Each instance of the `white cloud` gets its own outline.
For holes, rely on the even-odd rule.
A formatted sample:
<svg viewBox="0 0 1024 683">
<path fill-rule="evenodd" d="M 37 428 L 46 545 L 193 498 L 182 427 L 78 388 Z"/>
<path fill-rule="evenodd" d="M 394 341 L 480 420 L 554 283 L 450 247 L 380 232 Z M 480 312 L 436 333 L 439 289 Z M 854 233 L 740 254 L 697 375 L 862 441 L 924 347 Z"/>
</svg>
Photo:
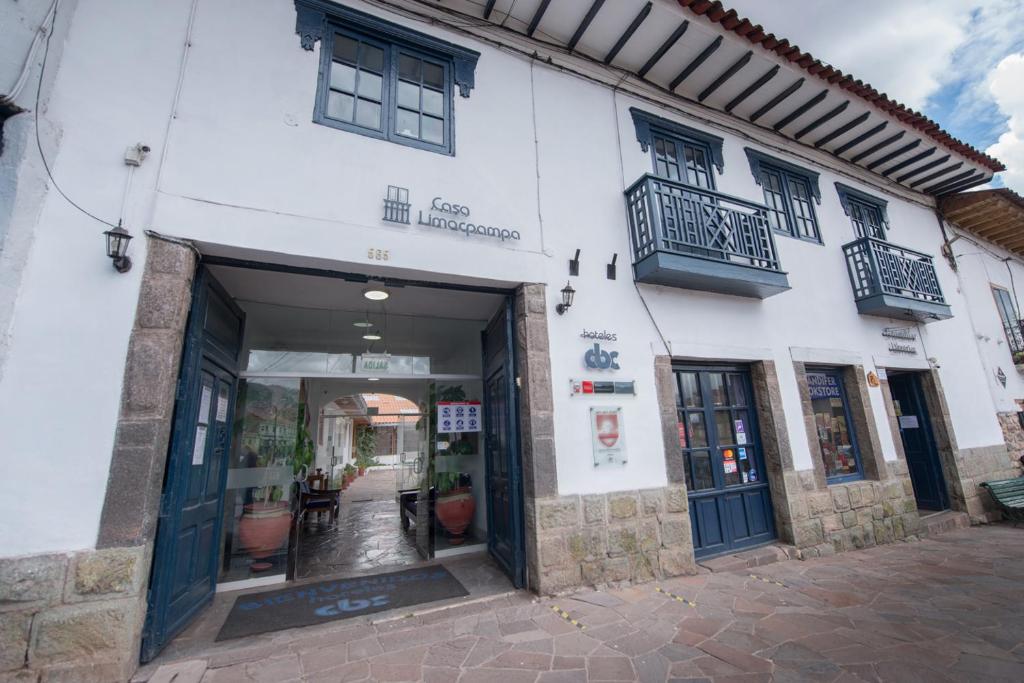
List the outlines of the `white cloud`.
<svg viewBox="0 0 1024 683">
<path fill-rule="evenodd" d="M 989 147 L 985 152 L 1003 161 L 1008 168 L 1001 176 L 1005 185 L 1019 193 L 1024 193 L 1024 86 L 1024 52 L 1006 56 L 995 68 L 988 80 L 988 90 L 1002 113 L 1008 117 L 1008 130 L 1002 134 L 997 142 Z"/>
<path fill-rule="evenodd" d="M 1019 53 L 1024 45 L 1024 0 L 821 0 L 726 0 L 722 3 L 829 64 L 853 75 L 908 106 L 920 111 L 931 100 L 933 111 L 941 111 L 940 125 L 965 130 L 979 147 L 999 133 L 1003 135 L 985 151 L 1004 162 L 1009 169 L 1001 175 L 1004 184 L 1024 192 L 1024 58 Z"/>
</svg>

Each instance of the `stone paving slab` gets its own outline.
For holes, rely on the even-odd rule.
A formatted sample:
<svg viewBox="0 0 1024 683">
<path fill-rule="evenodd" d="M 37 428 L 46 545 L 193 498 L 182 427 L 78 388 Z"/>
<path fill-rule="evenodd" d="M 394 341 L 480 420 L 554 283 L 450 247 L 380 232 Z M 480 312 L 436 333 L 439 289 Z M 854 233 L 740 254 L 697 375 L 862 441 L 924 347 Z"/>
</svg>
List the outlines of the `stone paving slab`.
<svg viewBox="0 0 1024 683">
<path fill-rule="evenodd" d="M 301 628 L 238 659 L 193 656 L 187 664 L 190 677 L 203 665 L 202 683 L 233 681 L 426 681 L 555 683 L 582 681 L 820 681 L 848 683 L 886 681 L 1024 681 L 1024 529 L 994 525 L 954 531 L 933 539 L 884 546 L 805 561 L 787 561 L 740 571 L 673 578 L 615 590 L 585 591 L 563 597 L 497 601 L 468 609 L 439 610 L 406 618 L 342 629 Z M 148 681 L 169 680 L 159 668 Z"/>
</svg>

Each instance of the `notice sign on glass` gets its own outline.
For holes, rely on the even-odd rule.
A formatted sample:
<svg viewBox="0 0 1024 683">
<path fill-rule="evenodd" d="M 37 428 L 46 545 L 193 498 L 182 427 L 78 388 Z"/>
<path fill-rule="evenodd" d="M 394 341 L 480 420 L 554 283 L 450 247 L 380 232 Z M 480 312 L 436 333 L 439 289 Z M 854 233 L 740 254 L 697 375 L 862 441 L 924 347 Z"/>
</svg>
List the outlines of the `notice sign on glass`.
<svg viewBox="0 0 1024 683">
<path fill-rule="evenodd" d="M 467 402 L 437 402 L 437 424 L 437 433 L 470 432 L 481 432 L 480 402 L 475 401 Z"/>
<path fill-rule="evenodd" d="M 624 465 L 627 461 L 627 456 L 624 433 L 624 424 L 621 407 L 592 407 L 590 411 L 594 467 L 604 467 L 612 465 Z"/>
<path fill-rule="evenodd" d="M 807 373 L 807 380 L 810 399 L 841 399 L 841 390 L 836 377 L 830 374 L 818 373 Z"/>
</svg>

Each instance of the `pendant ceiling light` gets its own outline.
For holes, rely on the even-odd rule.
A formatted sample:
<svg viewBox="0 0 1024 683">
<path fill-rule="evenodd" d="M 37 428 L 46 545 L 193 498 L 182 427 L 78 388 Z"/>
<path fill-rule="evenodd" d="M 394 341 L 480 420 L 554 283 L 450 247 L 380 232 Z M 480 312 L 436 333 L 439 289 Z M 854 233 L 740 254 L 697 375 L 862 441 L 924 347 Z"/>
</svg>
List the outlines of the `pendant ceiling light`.
<svg viewBox="0 0 1024 683">
<path fill-rule="evenodd" d="M 382 285 L 377 284 L 363 290 L 363 297 L 372 301 L 383 301 L 389 298 L 390 294 Z"/>
<path fill-rule="evenodd" d="M 373 341 L 377 341 L 382 339 L 382 335 L 380 330 L 374 329 L 372 330 L 367 330 L 362 336 L 363 340 Z"/>
</svg>

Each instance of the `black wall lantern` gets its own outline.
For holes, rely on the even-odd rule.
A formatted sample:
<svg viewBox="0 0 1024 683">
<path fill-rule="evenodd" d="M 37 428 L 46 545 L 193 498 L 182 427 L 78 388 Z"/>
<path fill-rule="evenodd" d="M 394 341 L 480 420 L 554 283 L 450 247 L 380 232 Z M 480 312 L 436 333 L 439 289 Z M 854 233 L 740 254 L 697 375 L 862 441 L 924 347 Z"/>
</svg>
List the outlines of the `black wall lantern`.
<svg viewBox="0 0 1024 683">
<path fill-rule="evenodd" d="M 114 268 L 120 273 L 124 273 L 130 270 L 132 265 L 131 259 L 126 254 L 128 245 L 132 238 L 131 234 L 119 225 L 118 226 L 105 232 L 107 254 L 112 260 Z"/>
<path fill-rule="evenodd" d="M 556 306 L 556 310 L 559 315 L 563 314 L 572 306 L 575 293 L 575 291 L 567 281 L 566 286 L 561 291 L 562 301 Z"/>
</svg>

